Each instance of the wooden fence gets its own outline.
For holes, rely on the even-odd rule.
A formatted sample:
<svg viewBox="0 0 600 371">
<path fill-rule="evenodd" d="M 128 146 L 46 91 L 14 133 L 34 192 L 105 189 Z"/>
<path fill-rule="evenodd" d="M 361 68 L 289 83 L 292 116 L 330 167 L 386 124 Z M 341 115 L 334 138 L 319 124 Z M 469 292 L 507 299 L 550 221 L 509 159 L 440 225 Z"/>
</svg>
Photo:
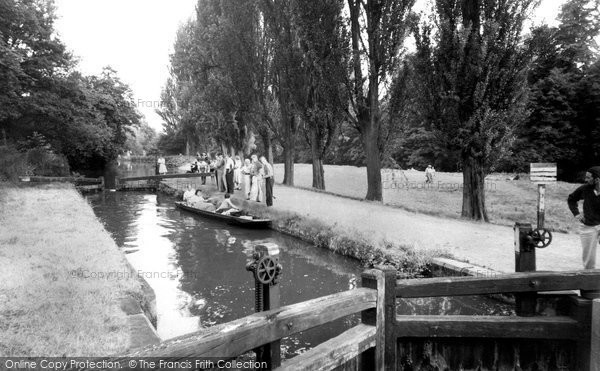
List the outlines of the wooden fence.
<svg viewBox="0 0 600 371">
<path fill-rule="evenodd" d="M 103 190 L 105 185 L 104 177 L 93 178 L 77 177 L 58 177 L 36 176 L 23 176 L 19 177 L 21 182 L 44 183 L 58 182 L 62 182 L 71 183 L 75 185 L 76 189 L 83 191 L 92 191 Z"/>
<path fill-rule="evenodd" d="M 237 320 L 163 342 L 157 345 L 132 351 L 114 360 L 125 361 L 131 357 L 158 357 L 203 359 L 210 357 L 229 359 L 296 333 L 307 330 L 355 313 L 361 312 L 360 324 L 300 355 L 285 362 L 277 370 L 326 370 L 335 369 L 388 370 L 399 369 L 398 349 L 404 339 L 456 339 L 528 339 L 528 342 L 555 340 L 573 341 L 579 362 L 570 369 L 585 370 L 597 370 L 600 365 L 600 300 L 593 301 L 576 297 L 578 309 L 573 310 L 569 316 L 522 317 L 518 316 L 400 315 L 396 314 L 396 299 L 425 297 L 533 292 L 581 289 L 586 290 L 600 290 L 600 270 L 518 273 L 492 277 L 458 277 L 398 280 L 394 269 L 367 270 L 362 276 L 363 287 L 251 315 Z"/>
<path fill-rule="evenodd" d="M 180 173 L 174 174 L 152 175 L 147 176 L 125 177 L 115 179 L 115 188 L 122 191 L 129 190 L 156 190 L 160 182 L 165 179 L 178 179 L 201 178 L 201 177 L 210 178 L 214 181 L 215 174 L 212 172 L 207 173 Z"/>
</svg>

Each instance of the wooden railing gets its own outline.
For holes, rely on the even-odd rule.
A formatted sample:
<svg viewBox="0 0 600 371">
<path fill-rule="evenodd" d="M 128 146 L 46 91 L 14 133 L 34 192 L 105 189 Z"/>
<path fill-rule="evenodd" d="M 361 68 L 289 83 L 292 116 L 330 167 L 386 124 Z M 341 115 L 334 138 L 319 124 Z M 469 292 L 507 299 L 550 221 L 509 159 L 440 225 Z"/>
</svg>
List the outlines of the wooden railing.
<svg viewBox="0 0 600 371">
<path fill-rule="evenodd" d="M 104 177 L 93 178 L 77 177 L 58 177 L 36 176 L 23 176 L 19 178 L 23 182 L 37 182 L 41 183 L 54 182 L 64 182 L 73 183 L 77 189 L 86 191 L 95 190 L 100 190 L 104 189 L 105 182 L 104 181 Z"/>
<path fill-rule="evenodd" d="M 267 311 L 256 313 L 240 319 L 162 342 L 153 346 L 137 349 L 112 360 L 126 365 L 128 359 L 146 357 L 167 357 L 171 359 L 187 358 L 202 359 L 214 358 L 227 359 L 234 358 L 251 350 L 286 337 L 330 322 L 343 317 L 376 307 L 377 291 L 369 288 L 359 288 Z M 352 359 L 365 350 L 375 345 L 374 336 L 375 326 L 360 325 L 348 331 L 345 338 L 352 339 L 353 344 L 346 349 L 336 351 L 336 363 L 343 359 Z M 310 361 L 320 364 L 328 363 L 316 355 Z"/>
<path fill-rule="evenodd" d="M 214 176 L 214 173 L 209 172 L 207 173 L 178 173 L 174 174 L 152 175 L 147 176 L 125 177 L 119 178 L 119 182 L 136 181 L 153 180 L 157 180 L 159 181 L 163 179 L 186 178 L 193 178 L 205 176 L 208 177 Z"/>
<path fill-rule="evenodd" d="M 490 277 L 459 277 L 397 280 L 395 269 L 366 270 L 362 275 L 363 287 L 267 311 L 256 313 L 240 319 L 166 341 L 156 345 L 134 350 L 113 360 L 123 362 L 132 358 L 155 357 L 207 359 L 212 357 L 231 359 L 263 345 L 279 341 L 283 338 L 356 313 L 362 313 L 360 324 L 296 357 L 284 362 L 277 370 L 328 370 L 352 364 L 352 369 L 371 370 L 395 370 L 398 363 L 397 351 L 399 342 L 406 338 L 459 338 L 572 340 L 576 342 L 579 360 L 577 370 L 596 370 L 593 365 L 600 365 L 600 300 L 589 301 L 571 316 L 523 317 L 516 316 L 396 315 L 396 299 L 403 298 L 533 292 L 580 289 L 589 290 L 600 290 L 600 270 L 519 273 Z"/>
<path fill-rule="evenodd" d="M 385 340 L 395 343 L 401 338 L 466 338 L 572 340 L 577 342 L 577 363 L 575 370 L 597 370 L 600 365 L 600 352 L 593 351 L 592 344 L 600 344 L 600 301 L 594 301 L 577 298 L 582 304 L 568 316 L 533 316 L 529 317 L 511 316 L 494 316 L 434 315 L 422 316 L 394 315 L 393 320 L 386 322 Z M 386 300 L 395 302 L 396 298 L 409 298 L 489 294 L 526 293 L 545 291 L 582 290 L 600 290 L 600 270 L 587 270 L 583 271 L 549 272 L 534 272 L 510 274 L 493 277 L 463 277 L 420 279 L 385 282 L 394 287 L 395 296 Z M 396 346 L 386 348 L 384 358 L 385 369 L 393 369 L 397 359 Z"/>
</svg>

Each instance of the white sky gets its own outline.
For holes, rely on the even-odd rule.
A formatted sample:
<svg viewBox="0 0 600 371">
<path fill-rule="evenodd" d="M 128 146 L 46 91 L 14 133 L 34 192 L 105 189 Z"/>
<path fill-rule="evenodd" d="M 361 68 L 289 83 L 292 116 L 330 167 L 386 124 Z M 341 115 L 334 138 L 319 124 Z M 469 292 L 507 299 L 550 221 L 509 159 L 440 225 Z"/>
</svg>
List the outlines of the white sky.
<svg viewBox="0 0 600 371">
<path fill-rule="evenodd" d="M 56 0 L 58 18 L 55 24 L 55 28 L 60 38 L 74 54 L 80 58 L 79 70 L 86 74 L 99 74 L 104 66 L 109 65 L 117 71 L 120 78 L 132 88 L 137 106 L 150 125 L 158 131 L 162 129 L 161 119 L 155 114 L 154 109 L 159 103 L 161 89 L 168 76 L 169 55 L 172 51 L 177 27 L 194 15 L 196 0 Z M 555 18 L 564 0 L 542 0 L 536 14 L 534 22 L 556 24 Z M 417 0 L 416 9 L 425 9 L 429 0 Z"/>
</svg>

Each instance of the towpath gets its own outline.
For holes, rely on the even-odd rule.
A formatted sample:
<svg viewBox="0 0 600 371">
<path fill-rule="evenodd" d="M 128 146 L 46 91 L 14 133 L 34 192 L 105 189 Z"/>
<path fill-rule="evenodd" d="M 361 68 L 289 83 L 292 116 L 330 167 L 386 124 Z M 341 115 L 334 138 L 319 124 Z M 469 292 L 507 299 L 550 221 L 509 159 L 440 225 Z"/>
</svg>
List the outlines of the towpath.
<svg viewBox="0 0 600 371">
<path fill-rule="evenodd" d="M 412 245 L 420 249 L 444 248 L 456 258 L 503 272 L 514 272 L 514 233 L 512 227 L 431 216 L 407 211 L 373 202 L 360 201 L 324 193 L 284 186 L 277 184 L 274 192 L 276 196 L 273 208 L 290 211 L 321 220 L 344 233 L 359 233 L 377 244 L 385 240 L 399 244 Z M 580 240 L 576 234 L 554 233 L 553 243 L 545 249 L 537 249 L 537 270 L 573 270 L 582 268 Z"/>
<path fill-rule="evenodd" d="M 317 192 L 301 188 L 280 185 L 282 171 L 276 172 L 280 174 L 276 179 L 274 209 L 294 212 L 304 216 L 317 219 L 342 233 L 359 234 L 376 244 L 388 241 L 401 245 L 413 246 L 419 249 L 444 249 L 457 259 L 506 273 L 514 272 L 514 232 L 512 227 L 443 217 L 432 216 L 374 202 L 362 201 L 327 193 Z M 537 270 L 573 270 L 582 269 L 581 256 L 581 248 L 578 235 L 555 232 L 552 244 L 546 248 L 536 250 Z"/>
</svg>

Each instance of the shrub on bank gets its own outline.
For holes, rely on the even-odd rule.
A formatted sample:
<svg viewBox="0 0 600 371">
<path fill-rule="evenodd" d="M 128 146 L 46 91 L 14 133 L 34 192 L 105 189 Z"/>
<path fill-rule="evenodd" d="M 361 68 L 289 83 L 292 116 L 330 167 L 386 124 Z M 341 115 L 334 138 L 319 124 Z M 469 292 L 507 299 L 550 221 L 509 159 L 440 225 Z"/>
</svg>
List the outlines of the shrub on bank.
<svg viewBox="0 0 600 371">
<path fill-rule="evenodd" d="M 14 146 L 0 146 L 0 181 L 9 181 L 13 182 L 18 180 L 18 176 L 27 175 L 33 175 L 31 167 L 28 165 L 27 161 L 26 154 L 18 151 Z"/>
<path fill-rule="evenodd" d="M 68 176 L 70 172 L 68 163 L 65 157 L 54 153 L 44 148 L 35 148 L 19 151 L 15 146 L 10 145 L 6 146 L 0 146 L 0 181 L 6 181 L 17 182 L 19 176 L 29 176 L 33 175 L 42 176 Z"/>
</svg>

